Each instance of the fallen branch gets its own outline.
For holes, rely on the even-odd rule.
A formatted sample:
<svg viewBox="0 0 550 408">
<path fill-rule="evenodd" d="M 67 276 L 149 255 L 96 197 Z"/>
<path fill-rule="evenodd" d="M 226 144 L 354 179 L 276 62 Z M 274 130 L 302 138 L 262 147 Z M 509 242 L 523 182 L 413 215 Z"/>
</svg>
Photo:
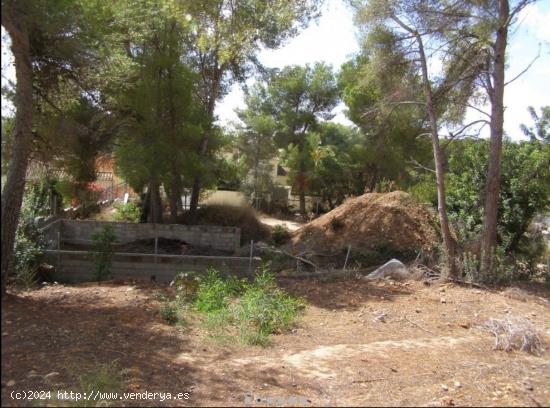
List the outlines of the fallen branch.
<svg viewBox="0 0 550 408">
<path fill-rule="evenodd" d="M 287 256 L 302 262 L 311 266 L 316 269 L 321 269 L 317 265 L 307 259 L 300 256 L 297 256 L 285 251 L 271 247 L 265 247 L 263 248 L 268 249 L 273 252 L 283 254 Z"/>
<path fill-rule="evenodd" d="M 498 292 L 488 287 L 481 284 L 476 283 L 471 281 L 467 281 L 456 278 L 450 278 L 450 277 L 446 279 L 448 280 L 457 283 L 465 284 L 482 289 L 493 292 Z"/>
<path fill-rule="evenodd" d="M 424 328 L 417 323 L 412 321 L 405 316 L 404 315 L 404 319 L 413 325 L 422 330 L 433 335 L 435 335 L 436 334 Z"/>
<path fill-rule="evenodd" d="M 387 380 L 390 378 L 386 377 L 383 377 L 385 378 L 378 378 L 362 380 L 355 380 L 351 382 L 353 383 L 367 383 L 371 382 Z"/>
</svg>

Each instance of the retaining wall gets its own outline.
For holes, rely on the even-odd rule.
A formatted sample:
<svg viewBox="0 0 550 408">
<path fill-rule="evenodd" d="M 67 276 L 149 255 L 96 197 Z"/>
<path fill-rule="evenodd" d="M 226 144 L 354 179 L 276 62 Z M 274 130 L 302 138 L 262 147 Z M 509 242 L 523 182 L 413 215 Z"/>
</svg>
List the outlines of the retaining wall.
<svg viewBox="0 0 550 408">
<path fill-rule="evenodd" d="M 109 279 L 142 279 L 166 283 L 170 283 L 178 272 L 192 272 L 203 273 L 210 267 L 217 269 L 221 274 L 242 277 L 250 276 L 259 267 L 261 262 L 260 258 L 205 256 L 164 255 L 145 254 L 134 254 L 114 253 Z M 56 267 L 51 277 L 54 281 L 73 283 L 85 282 L 94 280 L 94 263 L 90 258 L 89 253 L 85 251 L 69 251 L 47 250 L 49 262 Z"/>
<path fill-rule="evenodd" d="M 193 225 L 161 224 L 113 222 L 108 222 L 84 220 L 68 220 L 62 219 L 53 224 L 44 232 L 48 239 L 56 241 L 58 231 L 62 242 L 91 243 L 92 235 L 107 225 L 111 225 L 117 238 L 117 243 L 127 243 L 137 240 L 156 238 L 178 239 L 195 246 L 235 252 L 239 249 L 241 232 L 240 228 L 234 227 L 208 226 Z"/>
</svg>

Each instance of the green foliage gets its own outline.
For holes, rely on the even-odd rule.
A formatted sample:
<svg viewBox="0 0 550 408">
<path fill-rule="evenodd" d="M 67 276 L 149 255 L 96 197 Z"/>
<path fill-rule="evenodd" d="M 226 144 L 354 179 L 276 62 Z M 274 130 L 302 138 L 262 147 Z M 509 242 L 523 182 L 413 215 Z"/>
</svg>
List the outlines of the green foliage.
<svg viewBox="0 0 550 408">
<path fill-rule="evenodd" d="M 114 251 L 112 244 L 117 240 L 112 225 L 106 225 L 100 230 L 91 235 L 94 245 L 94 252 L 92 252 L 92 259 L 94 262 L 94 276 L 97 281 L 100 282 L 108 277 L 110 273 L 110 268 L 112 264 L 112 259 Z"/>
<path fill-rule="evenodd" d="M 255 282 L 246 286 L 242 294 L 233 306 L 233 312 L 235 323 L 239 330 L 241 338 L 246 344 L 266 346 L 268 342 L 269 335 L 288 329 L 292 325 L 303 306 L 302 302 L 289 296 L 275 285 L 273 276 L 265 266 L 256 276 Z"/>
<path fill-rule="evenodd" d="M 38 216 L 43 216 L 49 213 L 49 194 L 51 187 L 51 183 L 48 179 L 44 181 L 29 184 L 26 189 L 23 199 L 19 222 L 16 232 L 14 253 L 15 255 L 15 273 L 16 283 L 27 288 L 32 286 L 38 281 L 36 269 L 43 258 L 46 243 L 34 220 Z"/>
<path fill-rule="evenodd" d="M 417 201 L 433 205 L 435 208 L 437 205 L 437 187 L 435 181 L 435 175 L 430 174 L 424 176 L 417 182 L 408 188 L 408 191 Z"/>
<path fill-rule="evenodd" d="M 116 211 L 113 218 L 116 221 L 128 221 L 136 223 L 140 222 L 141 213 L 141 209 L 139 205 L 133 202 L 128 202 L 127 204 L 119 203 L 114 204 Z"/>
<path fill-rule="evenodd" d="M 541 107 L 541 115 L 537 114 L 534 108 L 530 106 L 528 110 L 534 122 L 534 126 L 529 127 L 524 124 L 520 124 L 520 128 L 524 134 L 524 135 L 529 137 L 532 142 L 538 140 L 544 143 L 550 143 L 550 106 L 545 106 Z"/>
<path fill-rule="evenodd" d="M 535 216 L 548 210 L 550 191 L 550 146 L 537 141 L 515 143 L 505 139 L 503 146 L 501 168 L 501 182 L 498 226 L 499 248 L 494 256 L 498 265 L 494 276 L 478 278 L 492 281 L 513 278 L 526 278 L 537 274 L 536 264 L 541 262 L 545 249 L 540 237 L 537 233 L 530 232 L 529 228 Z M 448 193 L 449 218 L 453 221 L 460 243 L 466 243 L 477 240 L 481 232 L 483 223 L 483 205 L 481 192 L 485 183 L 488 148 L 487 142 L 478 140 L 463 140 L 455 144 L 449 158 Z"/>
<path fill-rule="evenodd" d="M 424 113 L 419 104 L 400 104 L 401 102 L 415 100 L 420 92 L 420 79 L 417 74 L 408 70 L 404 51 L 400 49 L 395 36 L 389 31 L 379 28 L 373 30 L 366 38 L 365 45 L 362 53 L 343 65 L 338 78 L 343 100 L 347 107 L 346 116 L 359 127 L 361 135 L 353 151 L 354 179 L 357 183 L 356 194 L 362 193 L 365 188 L 370 191 L 375 191 L 377 183 L 383 179 L 392 181 L 402 188 L 406 188 L 415 182 L 412 161 L 427 164 L 431 159 L 431 145 L 424 126 Z"/>
<path fill-rule="evenodd" d="M 208 313 L 219 311 L 227 307 L 230 298 L 238 293 L 240 286 L 240 282 L 233 278 L 223 279 L 215 269 L 209 268 L 206 275 L 203 279 L 200 279 L 194 302 L 194 305 L 197 310 L 201 312 Z"/>
<path fill-rule="evenodd" d="M 513 253 L 521 251 L 522 241 L 527 238 L 526 233 L 531 222 L 537 213 L 546 211 L 549 205 L 550 183 L 550 148 L 538 142 L 527 142 L 515 143 L 507 140 L 503 143 L 498 233 L 501 245 L 506 253 Z M 485 184 L 488 146 L 486 141 L 465 140 L 455 145 L 449 159 L 450 172 L 448 176 L 448 201 L 449 215 L 456 225 L 460 240 L 465 241 L 478 237 L 482 227 L 482 198 L 480 192 Z"/>
<path fill-rule="evenodd" d="M 290 232 L 286 227 L 279 225 L 277 225 L 273 227 L 271 234 L 271 239 L 274 244 L 278 246 L 286 243 L 289 241 L 291 237 Z"/>
<path fill-rule="evenodd" d="M 233 277 L 222 278 L 216 270 L 210 268 L 204 277 L 193 274 L 180 274 L 174 281 L 177 293 L 175 301 L 165 303 L 161 312 L 164 319 L 172 324 L 178 321 L 178 316 L 184 303 L 190 301 L 194 308 L 204 316 L 204 324 L 213 337 L 221 341 L 230 340 L 231 334 L 236 330 L 241 341 L 247 344 L 266 345 L 270 334 L 276 333 L 286 329 L 294 322 L 299 312 L 304 306 L 303 302 L 293 298 L 277 287 L 274 276 L 270 271 L 268 266 L 264 265 L 261 270 L 257 273 L 253 282 L 237 279 Z M 182 283 L 189 280 L 198 282 L 197 289 L 191 297 L 184 293 L 189 285 Z"/>
<path fill-rule="evenodd" d="M 179 315 L 181 310 L 181 306 L 178 302 L 172 301 L 166 301 L 161 305 L 160 312 L 161 316 L 164 321 L 170 325 L 176 324 L 180 319 Z"/>
</svg>

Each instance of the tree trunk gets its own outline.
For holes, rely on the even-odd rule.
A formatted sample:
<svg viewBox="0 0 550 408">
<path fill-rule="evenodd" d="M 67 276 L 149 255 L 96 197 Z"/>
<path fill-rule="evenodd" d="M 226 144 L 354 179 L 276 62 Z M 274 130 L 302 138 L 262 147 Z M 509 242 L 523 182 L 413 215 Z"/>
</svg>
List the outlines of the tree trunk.
<svg viewBox="0 0 550 408">
<path fill-rule="evenodd" d="M 303 174 L 299 175 L 301 176 L 299 182 L 299 200 L 300 214 L 301 214 L 305 216 L 306 214 L 306 208 L 305 191 Z"/>
<path fill-rule="evenodd" d="M 189 211 L 193 218 L 195 216 L 198 206 L 199 200 L 201 181 L 199 176 L 196 176 L 194 179 L 191 195 L 189 206 Z"/>
<path fill-rule="evenodd" d="M 150 205 L 149 209 L 148 222 L 153 223 L 163 223 L 162 205 L 159 188 L 160 188 L 159 183 L 155 181 L 151 181 L 149 185 L 150 197 Z"/>
<path fill-rule="evenodd" d="M 209 96 L 208 106 L 207 110 L 208 118 L 213 122 L 215 103 L 219 95 L 219 86 L 223 72 L 218 69 L 212 85 L 212 90 Z M 195 215 L 198 207 L 201 184 L 201 179 L 197 175 L 194 179 L 191 196 L 189 211 L 193 219 Z M 200 145 L 199 152 L 199 156 L 205 156 L 208 150 L 208 147 L 211 129 L 205 129 Z"/>
<path fill-rule="evenodd" d="M 437 117 L 435 111 L 435 107 L 433 103 L 433 96 L 428 74 L 427 63 L 422 38 L 417 32 L 416 36 L 419 48 L 420 59 L 422 70 L 423 85 L 426 96 L 426 106 L 428 113 L 431 131 L 433 152 L 435 165 L 438 202 L 438 210 L 440 221 L 441 232 L 445 248 L 445 259 L 448 270 L 449 277 L 456 277 L 457 271 L 455 260 L 455 244 L 451 234 L 446 207 L 446 200 L 444 178 L 443 159 L 439 142 Z"/>
<path fill-rule="evenodd" d="M 504 110 L 503 102 L 505 82 L 505 54 L 507 43 L 509 11 L 509 0 L 499 0 L 499 27 L 496 34 L 494 49 L 492 80 L 492 87 L 489 91 L 491 104 L 490 135 L 490 141 L 488 161 L 488 168 L 485 191 L 484 218 L 483 230 L 481 242 L 481 268 L 482 276 L 488 277 L 493 273 L 494 265 L 494 251 L 497 244 L 497 233 L 498 211 L 500 184 L 501 161 L 503 130 Z"/>
<path fill-rule="evenodd" d="M 1 295 L 5 295 L 7 278 L 13 268 L 15 236 L 19 220 L 25 185 L 27 167 L 32 145 L 33 91 L 32 84 L 33 78 L 30 50 L 29 36 L 23 18 L 15 19 L 2 8 L 2 24 L 9 34 L 12 42 L 12 50 L 14 57 L 17 81 L 15 99 L 16 115 L 13 136 L 13 146 L 10 163 L 5 184 L 2 192 L 1 203 Z"/>
<path fill-rule="evenodd" d="M 181 193 L 177 181 L 174 181 L 169 191 L 168 191 L 170 211 L 170 223 L 177 223 L 178 209 L 181 205 Z"/>
</svg>

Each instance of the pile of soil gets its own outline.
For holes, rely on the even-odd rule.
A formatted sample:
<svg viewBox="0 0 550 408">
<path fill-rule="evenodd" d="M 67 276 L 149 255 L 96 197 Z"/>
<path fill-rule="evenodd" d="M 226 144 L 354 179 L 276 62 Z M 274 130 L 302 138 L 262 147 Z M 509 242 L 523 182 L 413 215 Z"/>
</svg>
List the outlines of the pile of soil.
<svg viewBox="0 0 550 408">
<path fill-rule="evenodd" d="M 402 258 L 406 258 L 418 251 L 430 252 L 439 240 L 438 223 L 436 214 L 432 209 L 416 201 L 407 193 L 400 191 L 395 191 L 388 193 L 369 193 L 346 201 L 335 209 L 305 225 L 292 234 L 292 245 L 295 250 L 312 250 L 318 253 L 340 252 L 350 244 L 357 254 L 357 249 L 390 252 L 394 255 L 404 254 Z"/>
</svg>

